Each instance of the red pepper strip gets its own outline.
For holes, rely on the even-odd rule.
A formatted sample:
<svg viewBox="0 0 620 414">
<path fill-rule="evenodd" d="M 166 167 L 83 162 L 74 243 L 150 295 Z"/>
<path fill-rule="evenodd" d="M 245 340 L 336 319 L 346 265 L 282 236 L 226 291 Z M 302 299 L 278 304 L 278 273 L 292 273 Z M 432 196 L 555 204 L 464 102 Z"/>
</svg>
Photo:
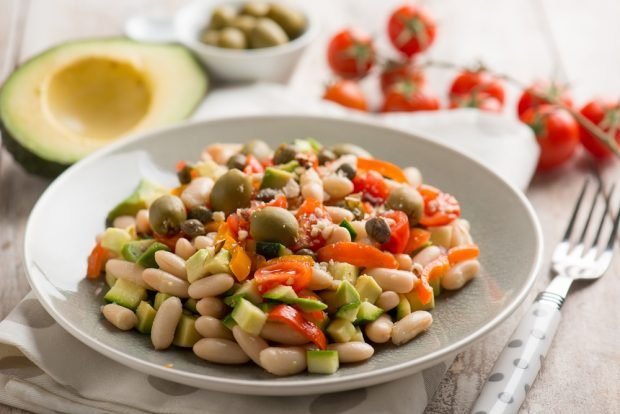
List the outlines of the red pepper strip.
<svg viewBox="0 0 620 414">
<path fill-rule="evenodd" d="M 86 275 L 88 279 L 95 279 L 99 277 L 102 272 L 108 257 L 108 251 L 98 243 L 97 243 L 91 252 L 88 258 L 87 275 Z"/>
<path fill-rule="evenodd" d="M 268 320 L 282 322 L 299 332 L 311 341 L 322 350 L 326 349 L 327 345 L 327 340 L 322 330 L 313 323 L 305 320 L 300 312 L 294 308 L 288 305 L 280 304 L 270 311 L 268 315 Z"/>
<path fill-rule="evenodd" d="M 359 267 L 378 267 L 394 269 L 398 269 L 398 264 L 393 255 L 382 251 L 372 246 L 368 245 L 351 242 L 337 242 L 326 246 L 318 250 L 317 254 L 320 261 L 328 261 L 333 260 L 339 262 L 346 262 Z"/>
<path fill-rule="evenodd" d="M 375 159 L 362 158 L 358 158 L 357 165 L 357 169 L 369 171 L 372 170 L 376 171 L 383 176 L 389 178 L 393 180 L 401 183 L 405 183 L 408 181 L 404 173 L 401 168 L 389 162 Z"/>
<path fill-rule="evenodd" d="M 262 164 L 251 154 L 246 157 L 246 165 L 243 172 L 247 174 L 260 173 L 264 172 L 264 168 Z"/>
<path fill-rule="evenodd" d="M 427 304 L 432 300 L 433 290 L 428 282 L 441 277 L 449 270 L 450 266 L 446 256 L 440 256 L 440 257 L 432 261 L 424 267 L 423 271 L 418 283 L 416 285 L 416 291 L 417 291 L 422 304 Z"/>
<path fill-rule="evenodd" d="M 283 261 L 267 264 L 261 267 L 255 271 L 254 276 L 259 292 L 263 293 L 279 285 L 291 286 L 297 292 L 307 287 L 312 277 L 312 267 L 308 263 L 300 261 L 291 261 Z"/>
<path fill-rule="evenodd" d="M 381 245 L 381 248 L 395 254 L 399 254 L 404 252 L 410 235 L 409 222 L 408 217 L 403 211 L 388 211 L 382 216 L 393 220 L 395 223 L 390 225 L 390 239 L 385 243 Z"/>
<path fill-rule="evenodd" d="M 448 259 L 451 265 L 467 260 L 477 258 L 480 253 L 479 247 L 474 244 L 467 245 L 457 246 L 452 248 L 448 250 Z"/>
<path fill-rule="evenodd" d="M 407 244 L 403 253 L 410 254 L 420 248 L 430 240 L 431 234 L 429 231 L 423 229 L 417 228 L 411 228 L 409 238 Z"/>
<path fill-rule="evenodd" d="M 156 233 L 153 234 L 155 240 L 165 245 L 170 249 L 174 251 L 177 241 L 182 237 L 181 233 L 171 236 L 163 236 Z"/>
</svg>

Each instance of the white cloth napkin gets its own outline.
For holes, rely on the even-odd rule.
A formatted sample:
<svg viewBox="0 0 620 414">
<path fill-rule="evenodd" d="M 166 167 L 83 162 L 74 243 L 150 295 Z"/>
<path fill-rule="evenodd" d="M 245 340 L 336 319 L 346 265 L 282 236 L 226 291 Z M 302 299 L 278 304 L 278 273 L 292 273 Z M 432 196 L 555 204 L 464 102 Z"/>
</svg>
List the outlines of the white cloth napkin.
<svg viewBox="0 0 620 414">
<path fill-rule="evenodd" d="M 247 412 L 258 414 L 343 414 L 364 413 L 421 414 L 440 382 L 452 359 L 403 379 L 372 387 L 333 394 L 296 397 L 266 397 L 242 396 L 198 389 L 153 377 L 125 367 L 95 352 L 62 329 L 44 310 L 31 292 L 0 324 L 0 402 L 38 413 L 192 413 L 225 414 Z M 526 187 L 534 171 L 538 149 L 528 128 L 511 119 L 476 111 L 460 110 L 418 114 L 401 114 L 374 116 L 375 121 L 441 141 L 470 154 L 519 188 Z M 306 113 L 368 118 L 373 116 L 354 113 L 310 97 L 297 95 L 277 85 L 254 85 L 217 90 L 210 96 L 196 113 L 196 118 L 212 118 L 243 114 L 276 113 Z"/>
</svg>

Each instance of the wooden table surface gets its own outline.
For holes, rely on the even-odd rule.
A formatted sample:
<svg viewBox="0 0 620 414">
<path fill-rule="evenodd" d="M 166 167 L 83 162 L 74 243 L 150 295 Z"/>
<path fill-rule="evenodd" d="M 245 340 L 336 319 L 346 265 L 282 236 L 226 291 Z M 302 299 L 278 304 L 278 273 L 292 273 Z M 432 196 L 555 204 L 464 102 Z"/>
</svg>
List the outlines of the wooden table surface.
<svg viewBox="0 0 620 414">
<path fill-rule="evenodd" d="M 485 1 L 436 0 L 424 2 L 438 18 L 439 37 L 429 54 L 432 58 L 468 65 L 480 59 L 494 69 L 511 74 L 524 82 L 551 76 L 570 82 L 578 105 L 595 95 L 620 96 L 620 25 L 616 24 L 620 11 L 620 2 L 612 0 L 521 0 Z M 595 283 L 576 286 L 563 309 L 563 321 L 541 372 L 522 408 L 521 413 L 563 412 L 620 413 L 620 337 L 617 297 L 620 291 L 620 253 L 605 278 Z M 163 1 L 131 0 L 114 2 L 103 0 L 1 0 L 0 5 L 0 82 L 20 62 L 54 44 L 68 39 L 120 34 L 125 18 L 155 6 L 170 13 L 188 1 Z M 0 170 L 0 319 L 5 317 L 29 290 L 23 271 L 22 248 L 25 222 L 32 207 L 50 181 L 26 174 L 3 151 Z M 505 324 L 456 359 L 427 409 L 428 413 L 468 412 L 493 363 L 524 310 L 522 306 Z M 290 86 L 316 95 L 329 76 L 323 57 L 325 39 L 334 28 L 353 23 L 360 24 L 382 37 L 384 16 L 401 1 L 340 0 L 337 8 L 331 0 L 312 1 L 321 17 L 324 31 L 305 57 Z M 552 174 L 535 178 L 527 193 L 542 223 L 547 257 L 561 234 L 574 199 L 585 177 L 594 167 L 583 154 L 568 166 Z M 453 72 L 437 70 L 430 73 L 430 84 L 438 92 L 444 93 Z M 620 163 L 613 162 L 599 168 L 607 186 L 620 177 Z M 545 260 L 537 285 L 538 290 L 547 283 L 549 262 Z M 518 91 L 510 88 L 508 101 L 511 115 Z M 0 405 L 0 413 L 17 413 L 22 411 Z"/>
</svg>

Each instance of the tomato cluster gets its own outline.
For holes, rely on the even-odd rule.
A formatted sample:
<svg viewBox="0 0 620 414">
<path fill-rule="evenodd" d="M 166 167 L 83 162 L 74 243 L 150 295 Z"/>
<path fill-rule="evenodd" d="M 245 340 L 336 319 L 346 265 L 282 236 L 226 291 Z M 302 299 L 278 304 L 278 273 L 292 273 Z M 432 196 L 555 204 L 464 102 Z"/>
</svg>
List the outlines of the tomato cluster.
<svg viewBox="0 0 620 414">
<path fill-rule="evenodd" d="M 402 57 L 398 60 L 389 60 L 379 66 L 377 52 L 372 38 L 359 29 L 344 29 L 334 35 L 329 42 L 327 50 L 327 59 L 330 69 L 339 78 L 327 86 L 323 98 L 359 111 L 370 111 L 369 104 L 359 82 L 377 69 L 383 98 L 378 112 L 409 112 L 441 109 L 440 99 L 428 88 L 424 70 L 416 61 L 417 57 L 431 46 L 435 40 L 437 28 L 434 18 L 423 8 L 416 5 L 403 5 L 395 10 L 388 19 L 386 31 L 391 44 Z M 559 83 L 538 81 L 523 91 L 517 106 L 517 114 L 520 120 L 532 128 L 541 150 L 538 166 L 539 171 L 552 169 L 568 161 L 575 153 L 580 143 L 596 159 L 609 158 L 614 154 L 580 122 L 564 108 L 573 109 L 573 101 L 567 88 Z M 476 68 L 462 70 L 454 79 L 448 91 L 448 108 L 475 108 L 491 112 L 502 112 L 505 104 L 505 89 L 501 77 L 480 66 Z M 620 146 L 620 101 L 595 99 L 583 106 L 579 112 L 588 121 L 606 133 L 611 133 Z"/>
</svg>

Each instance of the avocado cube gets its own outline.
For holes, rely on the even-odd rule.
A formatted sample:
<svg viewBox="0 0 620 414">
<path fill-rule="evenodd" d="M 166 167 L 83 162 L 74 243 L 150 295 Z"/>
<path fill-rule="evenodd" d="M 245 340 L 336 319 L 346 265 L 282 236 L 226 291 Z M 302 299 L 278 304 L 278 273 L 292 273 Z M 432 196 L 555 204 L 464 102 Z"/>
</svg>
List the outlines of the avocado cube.
<svg viewBox="0 0 620 414">
<path fill-rule="evenodd" d="M 307 368 L 309 373 L 320 374 L 333 374 L 339 369 L 339 363 L 338 352 L 335 350 L 307 350 Z"/>
<path fill-rule="evenodd" d="M 327 332 L 333 340 L 340 343 L 349 342 L 356 332 L 355 326 L 349 321 L 339 318 L 335 318 L 329 325 L 326 330 Z"/>
<path fill-rule="evenodd" d="M 384 312 L 384 310 L 375 305 L 374 305 L 369 302 L 362 302 L 359 309 L 357 314 L 357 318 L 355 322 L 356 325 L 359 325 L 374 321 L 380 317 Z"/>
<path fill-rule="evenodd" d="M 435 306 L 434 294 L 431 299 L 427 304 L 423 304 L 416 289 L 414 289 L 410 292 L 405 294 L 405 295 L 409 302 L 411 311 L 412 312 L 419 310 L 432 310 Z"/>
<path fill-rule="evenodd" d="M 196 308 L 197 300 L 193 298 L 189 298 L 184 302 L 183 307 L 193 313 L 198 313 Z"/>
<path fill-rule="evenodd" d="M 336 291 L 336 296 L 335 303 L 338 308 L 342 307 L 344 305 L 352 303 L 360 303 L 360 295 L 350 282 L 346 280 L 343 280 L 338 287 Z"/>
<path fill-rule="evenodd" d="M 300 166 L 299 162 L 296 160 L 292 160 L 285 164 L 276 165 L 276 169 L 277 168 L 284 171 L 292 173 L 294 172 L 296 168 Z"/>
<path fill-rule="evenodd" d="M 172 295 L 160 292 L 158 292 L 155 296 L 153 306 L 155 310 L 158 310 L 161 304 L 167 299 L 171 297 L 172 297 Z"/>
<path fill-rule="evenodd" d="M 163 244 L 158 242 L 154 242 L 148 247 L 142 255 L 137 259 L 136 263 L 141 266 L 145 268 L 159 268 L 159 267 L 155 260 L 155 253 L 160 250 L 171 251 L 167 246 Z"/>
<path fill-rule="evenodd" d="M 318 300 L 307 298 L 297 298 L 290 301 L 290 304 L 293 304 L 300 308 L 303 311 L 307 312 L 318 311 L 323 310 L 327 308 L 326 304 Z"/>
<path fill-rule="evenodd" d="M 410 314 L 412 311 L 410 303 L 407 297 L 406 296 L 402 294 L 398 296 L 400 297 L 399 303 L 396 308 L 396 319 L 399 320 Z"/>
<path fill-rule="evenodd" d="M 142 254 L 147 250 L 150 245 L 154 243 L 154 239 L 145 239 L 143 240 L 138 240 L 130 241 L 124 244 L 121 250 L 121 256 L 126 260 L 135 263 Z"/>
<path fill-rule="evenodd" d="M 205 264 L 207 260 L 212 256 L 211 252 L 207 249 L 200 249 L 189 258 L 186 262 L 187 279 L 191 283 L 204 277 L 208 274 L 205 269 Z"/>
<path fill-rule="evenodd" d="M 353 322 L 356 320 L 358 311 L 360 307 L 360 303 L 349 303 L 342 306 L 337 312 L 335 316 L 338 318 Z"/>
<path fill-rule="evenodd" d="M 110 290 L 105 294 L 104 300 L 120 305 L 135 311 L 141 301 L 147 298 L 146 289 L 133 283 L 123 279 L 117 279 L 117 280 Z"/>
<path fill-rule="evenodd" d="M 280 285 L 273 288 L 263 294 L 263 298 L 273 300 L 279 301 L 285 303 L 289 303 L 293 300 L 299 298 L 291 286 Z"/>
<path fill-rule="evenodd" d="M 351 283 L 355 283 L 359 274 L 359 268 L 351 264 L 343 262 L 332 262 L 328 264 L 327 271 L 337 280 L 347 281 Z"/>
<path fill-rule="evenodd" d="M 141 301 L 136 310 L 136 314 L 138 321 L 136 328 L 138 331 L 144 334 L 150 334 L 153 322 L 156 314 L 156 310 L 146 301 Z"/>
<path fill-rule="evenodd" d="M 436 297 L 440 295 L 441 293 L 441 279 L 440 277 L 436 277 L 431 280 L 428 281 L 433 290 L 433 296 Z"/>
<path fill-rule="evenodd" d="M 358 292 L 360 296 L 360 301 L 366 301 L 374 304 L 382 292 L 382 288 L 378 284 L 375 279 L 367 275 L 363 275 L 358 277 L 357 281 L 355 283 L 355 287 Z"/>
<path fill-rule="evenodd" d="M 351 337 L 350 342 L 365 342 L 363 334 L 361 328 L 358 326 L 356 326 L 356 333 Z"/>
<path fill-rule="evenodd" d="M 215 256 L 207 258 L 203 266 L 203 271 L 206 272 L 206 275 L 210 275 L 220 273 L 230 273 L 230 269 L 229 267 L 231 256 L 230 252 L 226 249 L 221 249 Z"/>
<path fill-rule="evenodd" d="M 279 189 L 283 188 L 294 176 L 289 172 L 277 168 L 271 167 L 267 167 L 264 173 L 263 178 L 261 182 L 260 189 L 268 188 Z"/>
<path fill-rule="evenodd" d="M 331 314 L 336 312 L 340 306 L 337 300 L 336 291 L 325 290 L 320 292 L 319 295 L 321 299 L 327 306 L 327 312 Z"/>
<path fill-rule="evenodd" d="M 238 325 L 237 324 L 233 318 L 232 313 L 227 315 L 222 319 L 222 324 L 228 328 L 228 329 L 232 330 L 234 326 Z"/>
<path fill-rule="evenodd" d="M 106 284 L 107 284 L 110 289 L 115 283 L 117 279 L 117 278 L 110 273 L 106 272 L 105 271 L 105 276 L 104 276 Z"/>
<path fill-rule="evenodd" d="M 196 342 L 203 337 L 196 331 L 195 326 L 196 317 L 192 315 L 182 314 L 174 334 L 173 344 L 180 347 L 184 347 L 188 348 L 193 346 Z"/>
<path fill-rule="evenodd" d="M 109 212 L 106 218 L 106 226 L 112 226 L 114 219 L 120 216 L 126 215 L 135 216 L 139 210 L 148 208 L 152 201 L 153 201 L 160 196 L 166 194 L 167 190 L 162 186 L 147 179 L 142 179 L 129 197 L 122 201 Z"/>
<path fill-rule="evenodd" d="M 242 298 L 237 303 L 231 314 L 233 319 L 239 326 L 242 330 L 252 335 L 259 335 L 267 319 L 267 315 L 256 306 L 247 300 Z"/>
<path fill-rule="evenodd" d="M 121 254 L 122 249 L 124 245 L 132 240 L 132 238 L 128 231 L 124 229 L 110 227 L 106 229 L 101 240 L 101 246 L 105 248 L 118 254 Z"/>
<path fill-rule="evenodd" d="M 233 294 L 229 296 L 224 298 L 225 304 L 232 307 L 236 306 L 237 303 L 240 298 L 244 298 L 254 304 L 258 304 L 264 301 L 255 283 L 254 279 L 250 279 L 252 280 L 247 280 L 236 289 Z"/>
</svg>

